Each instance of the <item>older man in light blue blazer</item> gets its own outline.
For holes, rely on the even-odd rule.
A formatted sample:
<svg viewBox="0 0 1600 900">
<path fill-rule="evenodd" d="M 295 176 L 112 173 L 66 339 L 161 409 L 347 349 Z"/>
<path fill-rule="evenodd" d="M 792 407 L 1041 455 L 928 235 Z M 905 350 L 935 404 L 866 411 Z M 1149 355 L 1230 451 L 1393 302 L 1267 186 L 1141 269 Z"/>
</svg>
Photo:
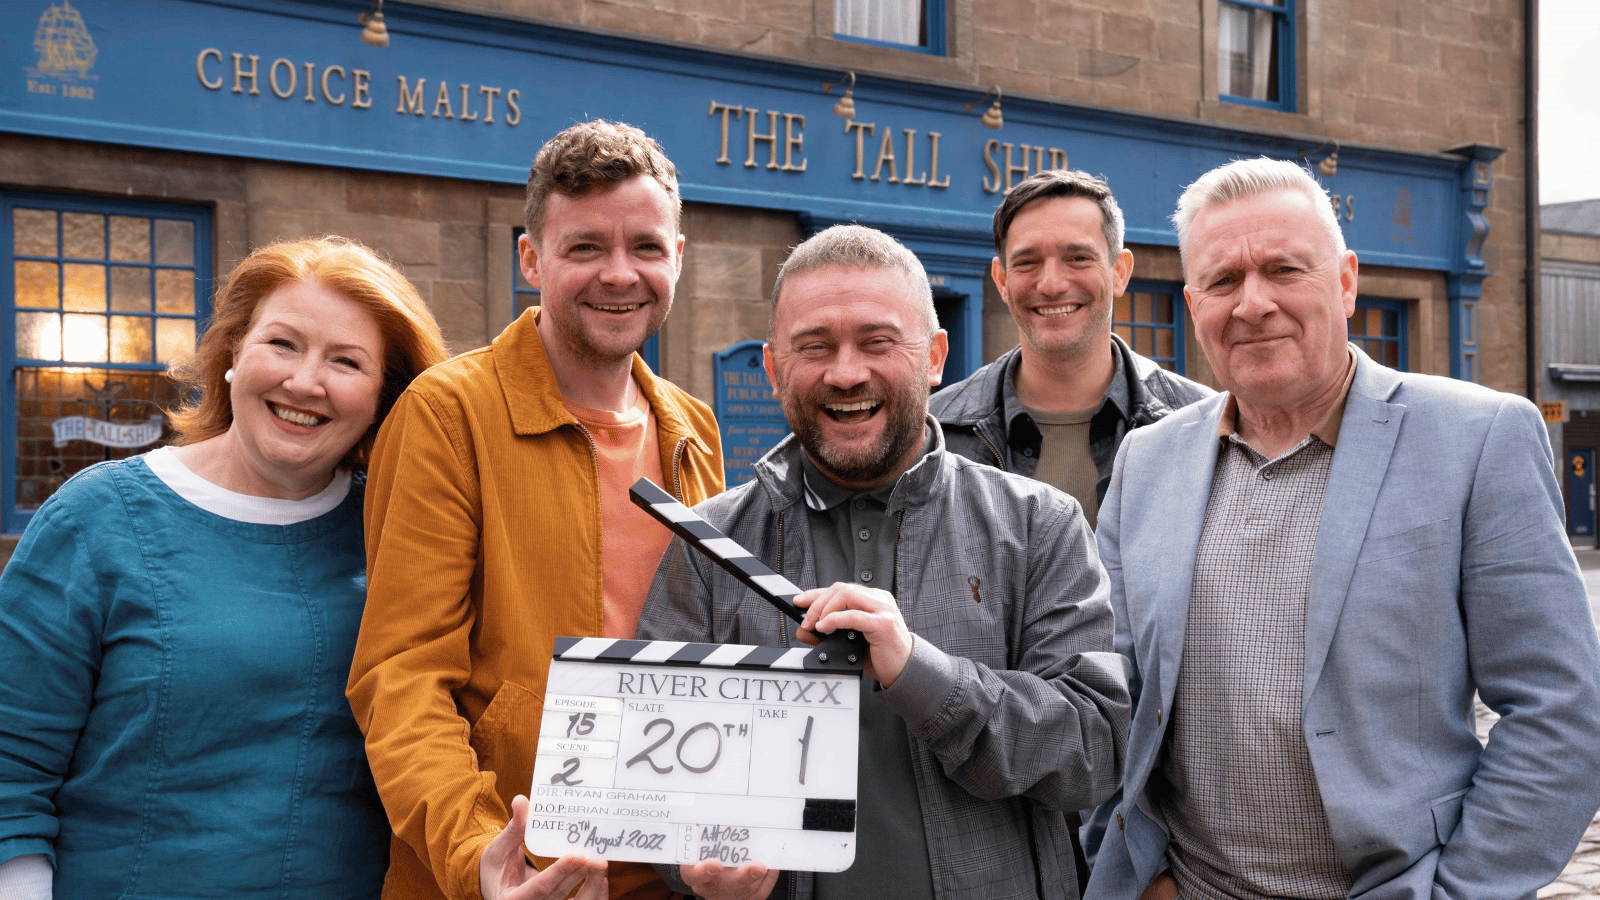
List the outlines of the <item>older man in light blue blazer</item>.
<svg viewBox="0 0 1600 900">
<path fill-rule="evenodd" d="M 1345 340 L 1357 292 L 1357 265 L 1321 188 L 1300 166 L 1250 159 L 1214 170 L 1186 190 L 1176 217 L 1186 280 L 1185 294 L 1200 344 L 1227 394 L 1185 408 L 1124 441 L 1101 515 L 1097 539 L 1112 582 L 1118 649 L 1132 661 L 1135 706 L 1122 792 L 1093 815 L 1084 833 L 1093 860 L 1086 900 L 1189 898 L 1530 899 L 1561 872 L 1600 802 L 1600 651 L 1583 581 L 1566 538 L 1551 452 L 1539 415 L 1527 400 L 1450 379 L 1401 373 L 1375 363 Z M 1474 692 L 1501 717 L 1483 747 L 1475 737 Z"/>
</svg>

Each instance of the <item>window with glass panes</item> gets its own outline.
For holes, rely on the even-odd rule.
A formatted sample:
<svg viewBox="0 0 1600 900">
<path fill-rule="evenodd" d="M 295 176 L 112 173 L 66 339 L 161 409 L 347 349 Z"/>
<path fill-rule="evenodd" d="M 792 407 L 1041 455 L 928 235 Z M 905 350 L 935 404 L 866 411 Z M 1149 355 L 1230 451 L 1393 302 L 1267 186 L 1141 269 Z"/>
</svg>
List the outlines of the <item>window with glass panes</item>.
<svg viewBox="0 0 1600 900">
<path fill-rule="evenodd" d="M 1294 0 L 1219 0 L 1217 55 L 1219 97 L 1230 102 L 1294 111 L 1295 50 Z"/>
<path fill-rule="evenodd" d="M 191 355 L 199 329 L 209 311 L 210 263 L 209 212 L 197 208 L 21 194 L 1 194 L 0 244 L 10 256 L 0 277 L 9 283 L 0 287 L 9 302 L 2 360 L 9 377 L 4 392 L 3 518 L 6 531 L 18 531 L 64 480 L 96 462 L 136 455 L 173 437 L 164 412 L 180 399 L 177 386 L 164 374 L 168 365 Z"/>
<path fill-rule="evenodd" d="M 945 0 L 834 0 L 835 36 L 843 39 L 938 55 L 945 54 L 944 20 Z"/>
<path fill-rule="evenodd" d="M 1407 309 L 1405 301 L 1371 298 L 1357 298 L 1355 311 L 1349 320 L 1349 340 L 1376 362 L 1401 371 L 1408 371 L 1408 356 Z"/>
<path fill-rule="evenodd" d="M 1166 283 L 1132 281 L 1125 292 L 1114 301 L 1113 331 L 1137 353 L 1159 363 L 1162 367 L 1180 374 L 1184 374 L 1184 347 L 1183 300 L 1180 286 Z"/>
<path fill-rule="evenodd" d="M 523 275 L 520 262 L 520 254 L 517 248 L 517 242 L 525 231 L 524 227 L 518 226 L 513 230 L 512 279 L 512 318 L 518 317 L 527 309 L 539 305 L 540 291 L 531 285 Z M 659 334 L 650 337 L 639 351 L 641 356 L 653 372 L 659 372 Z"/>
</svg>

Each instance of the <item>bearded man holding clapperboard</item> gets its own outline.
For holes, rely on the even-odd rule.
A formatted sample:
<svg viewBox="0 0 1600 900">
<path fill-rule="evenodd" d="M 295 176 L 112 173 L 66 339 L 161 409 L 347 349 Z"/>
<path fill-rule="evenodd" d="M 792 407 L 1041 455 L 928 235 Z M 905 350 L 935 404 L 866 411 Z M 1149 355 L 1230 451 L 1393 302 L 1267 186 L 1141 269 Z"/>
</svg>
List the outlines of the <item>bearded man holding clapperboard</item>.
<svg viewBox="0 0 1600 900">
<path fill-rule="evenodd" d="M 668 882 L 711 900 L 909 898 L 1009 900 L 1078 897 L 1071 847 L 1061 811 L 1087 808 L 1116 790 L 1127 730 L 1130 699 L 1121 658 L 1114 654 L 1106 577 L 1078 503 L 1053 488 L 945 453 L 938 424 L 926 414 L 929 389 L 939 382 L 948 342 L 937 326 L 927 275 L 913 254 L 884 233 L 858 226 L 835 226 L 798 246 L 778 274 L 764 362 L 794 433 L 755 465 L 756 480 L 695 507 L 699 514 L 805 591 L 794 600 L 807 614 L 797 631 L 778 611 L 677 538 L 664 556 L 639 621 L 638 638 L 789 646 L 841 628 L 862 633 L 869 644 L 862 704 L 856 864 L 838 874 L 769 871 L 758 861 L 730 868 L 715 860 L 660 868 Z"/>
</svg>

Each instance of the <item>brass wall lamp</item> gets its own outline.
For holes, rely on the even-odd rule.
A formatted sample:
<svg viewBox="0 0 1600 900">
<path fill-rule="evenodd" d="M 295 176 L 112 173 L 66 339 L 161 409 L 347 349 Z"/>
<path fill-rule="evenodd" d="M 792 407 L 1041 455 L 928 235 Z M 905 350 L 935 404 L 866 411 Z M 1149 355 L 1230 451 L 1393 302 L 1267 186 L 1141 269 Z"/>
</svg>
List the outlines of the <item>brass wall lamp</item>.
<svg viewBox="0 0 1600 900">
<path fill-rule="evenodd" d="M 361 38 L 363 42 L 376 47 L 387 47 L 391 41 L 385 24 L 382 9 L 383 0 L 374 0 L 372 8 L 359 14 L 358 21 L 364 26 L 361 33 Z"/>
<path fill-rule="evenodd" d="M 1002 128 L 1004 123 L 1001 106 L 1002 92 L 998 85 L 994 85 L 979 101 L 965 104 L 965 111 L 970 113 L 993 93 L 995 98 L 993 104 L 982 114 L 980 121 L 983 126 L 992 130 L 998 130 Z"/>
<path fill-rule="evenodd" d="M 856 77 L 854 71 L 848 71 L 847 75 L 849 86 L 839 101 L 832 107 L 832 111 L 835 115 L 848 120 L 854 120 L 856 114 L 856 110 L 853 98 L 853 93 Z M 832 89 L 843 84 L 846 79 L 842 78 L 838 81 L 824 84 L 824 94 L 831 94 Z"/>
<path fill-rule="evenodd" d="M 1333 148 L 1331 152 L 1315 164 L 1316 170 L 1325 177 L 1330 178 L 1337 174 L 1338 164 L 1338 153 L 1339 145 L 1337 141 L 1326 142 L 1312 151 L 1300 151 L 1299 156 L 1302 161 L 1309 161 L 1309 157 L 1319 153 L 1331 143 Z"/>
</svg>

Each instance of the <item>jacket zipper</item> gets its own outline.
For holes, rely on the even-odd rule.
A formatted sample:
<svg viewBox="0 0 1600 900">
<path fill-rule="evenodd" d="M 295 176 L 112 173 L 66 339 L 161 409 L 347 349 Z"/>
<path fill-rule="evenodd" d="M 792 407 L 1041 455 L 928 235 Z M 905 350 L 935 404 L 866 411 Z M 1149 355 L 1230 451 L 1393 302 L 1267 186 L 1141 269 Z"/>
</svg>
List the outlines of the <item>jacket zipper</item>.
<svg viewBox="0 0 1600 900">
<path fill-rule="evenodd" d="M 894 582 L 890 587 L 894 589 L 897 594 L 900 587 L 898 577 L 898 556 L 904 522 L 905 510 L 901 509 L 898 515 L 893 552 L 893 557 L 892 568 L 894 576 Z"/>
<path fill-rule="evenodd" d="M 981 430 L 974 428 L 974 434 L 984 445 L 989 451 L 995 460 L 994 466 L 1002 471 L 1007 471 L 1008 468 L 1003 458 L 993 445 L 983 434 Z"/>
<path fill-rule="evenodd" d="M 672 471 L 674 496 L 681 502 L 686 502 L 681 483 L 681 468 L 684 449 L 690 439 L 686 436 L 679 439 L 674 451 Z"/>
</svg>

